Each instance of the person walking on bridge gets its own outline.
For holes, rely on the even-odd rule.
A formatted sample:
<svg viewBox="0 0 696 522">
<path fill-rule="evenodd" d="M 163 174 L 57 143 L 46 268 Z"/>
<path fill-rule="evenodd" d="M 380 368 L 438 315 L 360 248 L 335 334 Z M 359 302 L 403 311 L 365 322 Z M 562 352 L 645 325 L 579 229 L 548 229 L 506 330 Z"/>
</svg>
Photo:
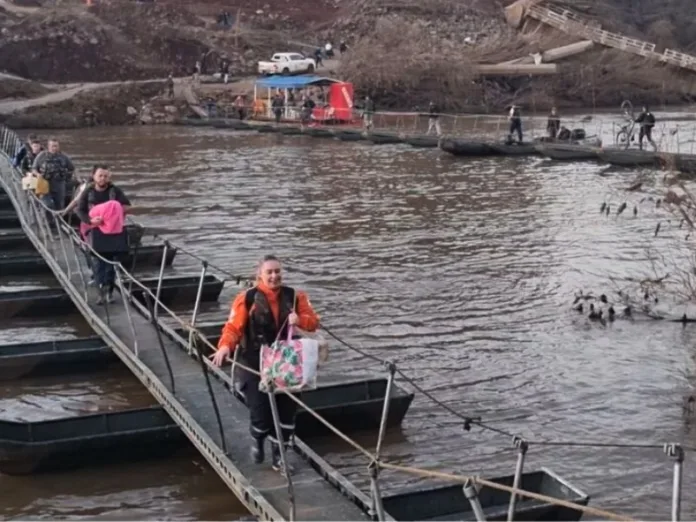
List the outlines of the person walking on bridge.
<svg viewBox="0 0 696 522">
<path fill-rule="evenodd" d="M 647 106 L 643 106 L 642 111 L 635 121 L 640 125 L 639 136 L 639 146 L 640 150 L 643 150 L 643 139 L 646 138 L 656 152 L 657 150 L 657 146 L 652 138 L 652 131 L 656 121 L 655 116 L 652 114 Z"/>
<path fill-rule="evenodd" d="M 66 205 L 67 186 L 72 182 L 75 169 L 73 164 L 69 157 L 61 152 L 59 142 L 54 138 L 50 138 L 47 144 L 47 150 L 39 153 L 33 162 L 32 169 L 35 173 L 39 174 L 49 183 L 49 192 L 44 198 L 44 203 L 50 208 L 57 211 L 62 210 Z"/>
<path fill-rule="evenodd" d="M 268 254 L 259 262 L 256 286 L 237 295 L 232 304 L 231 310 L 212 360 L 215 365 L 221 366 L 239 344 L 238 363 L 259 372 L 260 349 L 262 345 L 271 345 L 277 338 L 286 338 L 288 326 L 295 326 L 309 332 L 315 331 L 319 325 L 319 319 L 305 293 L 283 285 L 281 263 L 277 257 Z M 267 394 L 259 390 L 260 377 L 240 368 L 239 376 L 241 384 L 239 391 L 244 395 L 250 414 L 250 429 L 253 442 L 251 453 L 254 463 L 261 464 L 264 459 L 264 445 L 267 437 L 271 442 L 272 465 L 275 470 L 288 473 L 292 470 L 282 470 L 279 442 L 276 437 L 269 398 Z M 296 403 L 280 392 L 276 397 L 284 445 L 287 444 L 294 431 Z"/>
<path fill-rule="evenodd" d="M 522 123 L 520 107 L 514 104 L 510 108 L 508 116 L 509 126 L 509 130 L 507 140 L 508 145 L 513 143 L 513 134 L 517 133 L 518 140 L 518 144 L 521 144 L 523 142 L 523 138 Z"/>
<path fill-rule="evenodd" d="M 561 126 L 561 122 L 556 107 L 552 107 L 547 120 L 547 132 L 548 138 L 552 140 L 556 140 L 558 136 Z"/>
<path fill-rule="evenodd" d="M 15 155 L 12 160 L 13 167 L 22 169 L 21 167 L 27 156 L 32 149 L 31 145 L 35 142 L 39 142 L 38 137 L 34 134 L 29 134 L 27 137 L 26 142 L 20 147 Z M 31 162 L 30 165 L 31 168 Z"/>
<path fill-rule="evenodd" d="M 99 288 L 99 295 L 97 304 L 109 303 L 113 302 L 113 293 L 115 286 L 115 268 L 113 263 L 118 262 L 122 255 L 128 252 L 128 242 L 127 231 L 123 225 L 125 214 L 130 210 L 131 202 L 120 188 L 111 183 L 111 175 L 107 166 L 103 165 L 95 165 L 92 174 L 92 182 L 83 191 L 77 204 L 76 212 L 82 223 L 91 226 L 85 233 L 85 239 L 88 244 L 97 255 L 93 255 L 93 269 L 95 281 Z M 106 208 L 108 203 L 119 203 L 117 210 Z"/>
<path fill-rule="evenodd" d="M 30 144 L 30 148 L 26 151 L 23 157 L 18 166 L 23 175 L 31 171 L 35 160 L 38 155 L 43 151 L 43 147 L 38 139 L 33 139 Z"/>
<path fill-rule="evenodd" d="M 440 125 L 439 120 L 439 109 L 435 103 L 436 102 L 431 101 L 429 105 L 429 114 L 428 127 L 426 135 L 430 135 L 431 132 L 434 131 L 438 137 L 442 134 Z"/>
</svg>

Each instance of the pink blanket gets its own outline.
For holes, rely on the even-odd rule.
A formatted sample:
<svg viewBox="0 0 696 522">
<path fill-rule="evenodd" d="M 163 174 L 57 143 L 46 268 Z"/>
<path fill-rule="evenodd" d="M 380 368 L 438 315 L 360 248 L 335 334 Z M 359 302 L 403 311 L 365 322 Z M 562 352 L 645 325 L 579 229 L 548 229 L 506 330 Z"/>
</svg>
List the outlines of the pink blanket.
<svg viewBox="0 0 696 522">
<path fill-rule="evenodd" d="M 98 226 L 99 230 L 103 233 L 109 235 L 122 233 L 124 226 L 125 219 L 123 206 L 117 200 L 111 200 L 104 203 L 96 205 L 90 210 L 89 215 L 91 219 L 102 217 L 102 224 Z M 80 229 L 80 233 L 84 236 L 88 230 L 95 227 L 93 225 L 81 224 Z"/>
</svg>

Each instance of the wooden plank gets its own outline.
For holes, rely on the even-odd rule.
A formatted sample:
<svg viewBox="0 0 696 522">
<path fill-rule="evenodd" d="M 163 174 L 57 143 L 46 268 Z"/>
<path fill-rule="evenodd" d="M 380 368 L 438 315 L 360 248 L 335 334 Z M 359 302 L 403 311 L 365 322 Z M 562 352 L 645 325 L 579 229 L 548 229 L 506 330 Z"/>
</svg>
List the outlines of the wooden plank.
<svg viewBox="0 0 696 522">
<path fill-rule="evenodd" d="M 586 51 L 590 49 L 594 46 L 594 42 L 590 40 L 583 40 L 583 41 L 547 50 L 541 54 L 542 63 L 546 63 L 551 62 L 572 56 Z M 534 56 L 530 55 L 512 61 L 504 62 L 498 65 L 530 64 L 534 63 Z"/>
<path fill-rule="evenodd" d="M 558 66 L 555 64 L 542 64 L 538 65 L 532 64 L 480 64 L 475 67 L 478 74 L 495 76 L 496 75 L 506 76 L 527 75 L 545 75 L 556 74 L 558 71 Z"/>
</svg>

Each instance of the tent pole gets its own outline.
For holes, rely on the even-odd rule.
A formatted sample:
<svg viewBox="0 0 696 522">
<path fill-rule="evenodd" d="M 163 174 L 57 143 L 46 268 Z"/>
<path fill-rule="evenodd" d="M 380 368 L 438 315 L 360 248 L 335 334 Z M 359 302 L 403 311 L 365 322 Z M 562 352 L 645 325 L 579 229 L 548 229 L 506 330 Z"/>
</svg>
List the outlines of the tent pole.
<svg viewBox="0 0 696 522">
<path fill-rule="evenodd" d="M 287 120 L 289 116 L 288 99 L 288 93 L 289 89 L 285 87 L 284 92 L 284 97 L 285 117 Z"/>
</svg>

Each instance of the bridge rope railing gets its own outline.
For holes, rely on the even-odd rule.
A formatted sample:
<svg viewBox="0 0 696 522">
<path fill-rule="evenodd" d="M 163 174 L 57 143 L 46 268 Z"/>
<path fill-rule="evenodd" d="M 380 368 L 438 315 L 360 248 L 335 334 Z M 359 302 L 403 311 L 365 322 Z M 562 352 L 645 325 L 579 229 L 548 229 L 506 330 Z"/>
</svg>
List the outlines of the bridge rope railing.
<svg viewBox="0 0 696 522">
<path fill-rule="evenodd" d="M 525 455 L 530 444 L 524 438 L 488 425 L 475 417 L 463 415 L 440 401 L 409 378 L 392 363 L 376 357 L 345 342 L 322 325 L 327 333 L 357 353 L 386 365 L 389 373 L 376 449 L 372 453 L 334 426 L 299 398 L 285 390 L 271 390 L 269 397 L 272 408 L 277 438 L 282 441 L 274 393 L 283 393 L 338 437 L 367 458 L 371 487 L 371 516 L 386 520 L 379 489 L 379 471 L 385 469 L 464 484 L 465 493 L 480 521 L 483 514 L 474 485 L 497 489 L 511 494 L 508 519 L 513 520 L 516 497 L 529 498 L 577 510 L 590 515 L 616 520 L 632 520 L 622 515 L 525 490 L 520 487 Z M 386 462 L 380 454 L 385 434 L 391 393 L 397 373 L 427 397 L 462 419 L 467 430 L 473 425 L 510 437 L 518 451 L 518 462 L 512 487 L 469 475 L 451 474 Z M 204 279 L 210 264 L 201 259 L 201 276 L 191 319 L 185 319 L 169 308 L 160 298 L 160 294 L 168 245 L 166 241 L 156 291 L 143 284 L 119 262 L 105 258 L 84 242 L 61 213 L 51 210 L 31 192 L 22 189 L 19 171 L 3 167 L 0 179 L 24 221 L 48 252 L 57 259 L 62 253 L 69 280 L 80 285 L 86 304 L 88 295 L 88 283 L 84 273 L 85 264 L 80 261 L 80 251 L 113 266 L 133 337 L 133 354 L 139 358 L 139 346 L 133 320 L 131 306 L 148 317 L 159 334 L 158 313 L 163 311 L 188 334 L 187 352 L 200 361 L 211 398 L 215 406 L 222 447 L 226 452 L 226 442 L 219 412 L 208 376 L 209 372 L 229 384 L 230 379 L 200 352 L 198 346 L 206 346 L 213 351 L 217 349 L 197 327 L 196 321 L 201 299 Z M 541 441 L 530 441 L 540 445 L 585 445 L 591 447 L 608 447 L 661 448 L 674 459 L 673 520 L 678 520 L 680 515 L 682 465 L 686 448 L 678 444 L 620 444 Z M 5 127 L 0 127 L 0 143 L 4 154 L 10 157 L 21 144 L 14 132 Z M 290 519 L 295 520 L 295 500 L 291 474 L 286 472 L 290 502 Z M 129 289 L 138 288 L 145 297 L 147 307 L 140 305 Z M 234 366 L 259 376 L 255 370 L 237 362 Z M 159 336 L 159 342 L 163 357 L 168 358 L 166 347 Z M 280 444 L 282 463 L 287 466 L 284 444 Z M 52 236 L 52 226 L 58 230 L 58 242 Z M 171 381 L 171 388 L 175 388 L 174 377 L 168 364 Z M 240 283 L 245 279 L 241 276 L 232 276 Z M 71 273 L 73 260 L 76 274 Z M 201 258 L 192 253 L 195 260 Z"/>
</svg>

